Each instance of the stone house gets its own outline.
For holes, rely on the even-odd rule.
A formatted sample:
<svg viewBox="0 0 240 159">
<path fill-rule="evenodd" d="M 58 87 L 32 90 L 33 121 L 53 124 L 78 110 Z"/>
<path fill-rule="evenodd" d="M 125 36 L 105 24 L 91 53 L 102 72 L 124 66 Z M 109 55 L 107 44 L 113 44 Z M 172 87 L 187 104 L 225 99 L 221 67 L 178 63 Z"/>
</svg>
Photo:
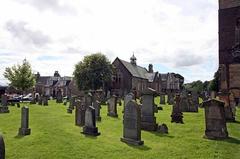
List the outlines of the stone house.
<svg viewBox="0 0 240 159">
<path fill-rule="evenodd" d="M 184 79 L 181 75 L 172 73 L 165 74 L 161 74 L 158 72 L 154 72 L 153 69 L 153 65 L 149 63 L 148 69 L 145 68 L 137 65 L 136 61 L 137 61 L 136 57 L 134 55 L 130 58 L 130 62 L 125 61 L 120 59 L 117 57 L 112 63 L 115 69 L 115 72 L 112 77 L 112 81 L 110 90 L 114 95 L 114 93 L 119 95 L 122 96 L 130 92 L 130 91 L 134 91 L 138 97 L 144 89 L 148 87 L 155 89 L 158 93 L 162 92 L 166 93 L 168 91 L 179 91 L 184 81 Z"/>
</svg>

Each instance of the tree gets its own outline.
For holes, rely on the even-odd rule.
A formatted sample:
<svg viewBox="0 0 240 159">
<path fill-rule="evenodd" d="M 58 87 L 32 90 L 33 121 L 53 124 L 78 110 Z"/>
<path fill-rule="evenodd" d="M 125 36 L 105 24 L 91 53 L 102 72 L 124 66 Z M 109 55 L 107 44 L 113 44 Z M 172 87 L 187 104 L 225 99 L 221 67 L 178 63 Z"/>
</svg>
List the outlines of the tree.
<svg viewBox="0 0 240 159">
<path fill-rule="evenodd" d="M 23 95 L 24 91 L 25 91 L 32 88 L 35 84 L 35 76 L 32 72 L 31 66 L 29 62 L 25 59 L 24 58 L 22 65 L 15 65 L 10 68 L 10 67 L 5 68 L 4 77 L 10 81 L 10 86 L 11 86 L 17 90 L 21 91 Z"/>
<path fill-rule="evenodd" d="M 219 84 L 218 80 L 219 78 L 219 72 L 217 72 L 219 71 L 215 72 L 214 77 L 214 79 L 210 81 L 209 85 L 209 89 L 210 91 L 214 91 L 218 92 L 219 90 L 218 86 Z"/>
<path fill-rule="evenodd" d="M 102 87 L 103 89 L 105 84 L 110 82 L 111 80 L 112 72 L 113 68 L 110 62 L 105 55 L 104 55 L 100 53 L 94 53 L 96 54 L 89 55 L 84 57 L 83 61 L 81 61 L 77 64 L 75 66 L 74 75 L 74 79 L 75 79 L 78 86 L 79 90 L 87 90 L 91 89 L 94 90 L 98 89 Z"/>
</svg>

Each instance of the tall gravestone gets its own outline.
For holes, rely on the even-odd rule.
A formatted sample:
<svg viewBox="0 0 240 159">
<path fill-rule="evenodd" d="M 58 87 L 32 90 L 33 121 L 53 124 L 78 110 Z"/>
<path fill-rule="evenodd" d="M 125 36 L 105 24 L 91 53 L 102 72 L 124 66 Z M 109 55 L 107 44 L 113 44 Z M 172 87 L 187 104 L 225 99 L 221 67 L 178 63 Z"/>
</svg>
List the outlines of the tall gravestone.
<svg viewBox="0 0 240 159">
<path fill-rule="evenodd" d="M 198 112 L 198 107 L 195 103 L 194 105 L 193 96 L 193 95 L 189 93 L 187 98 L 188 100 L 188 109 L 185 111 L 190 112 Z"/>
<path fill-rule="evenodd" d="M 9 113 L 8 104 L 8 99 L 7 95 L 2 95 L 1 98 L 0 112 L 1 113 Z"/>
<path fill-rule="evenodd" d="M 58 89 L 56 96 L 56 103 L 63 103 L 63 98 L 61 89 Z"/>
<path fill-rule="evenodd" d="M 181 112 L 189 112 L 189 103 L 188 96 L 189 96 L 187 91 L 185 90 L 183 90 L 180 95 L 180 100 L 179 104 L 180 106 Z"/>
<path fill-rule="evenodd" d="M 179 123 L 183 123 L 183 115 L 180 108 L 180 102 L 181 98 L 179 94 L 177 94 L 175 98 L 175 100 L 172 110 L 171 118 L 172 118 L 171 122 Z"/>
<path fill-rule="evenodd" d="M 93 102 L 93 91 L 90 92 L 87 93 L 87 95 L 86 93 L 84 97 L 85 103 L 87 107 L 92 106 Z"/>
<path fill-rule="evenodd" d="M 123 111 L 124 113 L 125 106 L 126 106 L 129 101 L 130 103 L 130 101 L 135 99 L 134 96 L 135 95 L 131 92 L 129 93 L 126 95 L 125 94 L 124 101 L 124 106 Z"/>
<path fill-rule="evenodd" d="M 0 135 L 0 159 L 5 159 L 5 145 L 3 137 Z"/>
<path fill-rule="evenodd" d="M 42 105 L 43 103 L 43 97 L 40 95 L 38 98 L 38 105 Z"/>
<path fill-rule="evenodd" d="M 95 110 L 95 117 L 97 121 L 101 121 L 101 117 L 100 113 L 101 107 L 101 102 L 97 100 L 94 100 L 93 102 L 93 106 Z"/>
<path fill-rule="evenodd" d="M 108 107 L 108 114 L 106 115 L 113 117 L 118 117 L 117 110 L 117 96 L 113 95 L 112 98 L 111 96 L 107 103 Z"/>
<path fill-rule="evenodd" d="M 166 104 L 165 99 L 165 94 L 162 94 L 161 92 L 160 97 L 160 103 L 161 105 L 165 105 Z"/>
<path fill-rule="evenodd" d="M 84 126 L 85 122 L 85 115 L 86 107 L 83 103 L 82 101 L 78 100 L 76 100 L 76 104 L 75 115 L 75 125 L 80 126 Z"/>
<path fill-rule="evenodd" d="M 205 122 L 206 126 L 205 135 L 204 137 L 206 138 L 213 139 L 223 139 L 228 138 L 228 133 L 226 123 L 224 108 L 224 102 L 215 99 L 211 99 L 207 101 L 205 101 L 203 102 L 203 106 L 205 109 Z"/>
<path fill-rule="evenodd" d="M 98 128 L 96 126 L 95 110 L 92 106 L 90 106 L 88 107 L 87 108 L 87 109 L 85 113 L 85 124 L 83 128 L 83 132 L 82 133 L 87 135 L 96 136 L 100 135 L 99 131 L 98 133 Z"/>
<path fill-rule="evenodd" d="M 31 129 L 29 129 L 29 108 L 27 106 L 23 106 L 25 107 L 22 107 L 21 112 L 21 127 L 19 128 L 19 132 L 18 134 L 23 136 L 28 135 L 30 135 L 31 131 Z"/>
<path fill-rule="evenodd" d="M 156 131 L 157 130 L 158 124 L 156 122 L 156 118 L 153 114 L 158 112 L 157 106 L 154 102 L 154 98 L 157 94 L 156 91 L 150 88 L 146 88 L 142 93 L 142 97 L 141 95 L 142 100 L 141 113 L 141 128 L 144 130 L 152 131 Z"/>
<path fill-rule="evenodd" d="M 198 92 L 194 91 L 192 91 L 191 95 L 192 93 L 192 103 L 193 101 L 192 110 L 194 112 L 198 112 L 199 102 L 199 96 Z"/>
<path fill-rule="evenodd" d="M 129 144 L 136 145 L 143 145 L 144 143 L 145 142 L 141 141 L 141 113 L 140 106 L 134 101 L 132 100 L 128 102 L 125 107 L 123 123 L 123 138 L 121 138 L 121 141 Z"/>
</svg>

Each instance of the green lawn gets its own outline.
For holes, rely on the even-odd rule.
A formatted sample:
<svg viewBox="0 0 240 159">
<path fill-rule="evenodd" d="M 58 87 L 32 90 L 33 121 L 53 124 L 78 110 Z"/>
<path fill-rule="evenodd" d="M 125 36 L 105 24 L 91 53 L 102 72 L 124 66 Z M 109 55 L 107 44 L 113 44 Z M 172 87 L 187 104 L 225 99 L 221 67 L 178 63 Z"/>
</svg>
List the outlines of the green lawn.
<svg viewBox="0 0 240 159">
<path fill-rule="evenodd" d="M 240 122 L 228 124 L 228 131 L 231 138 L 226 140 L 220 141 L 208 140 L 203 138 L 205 128 L 204 113 L 203 109 L 200 109 L 199 113 L 184 113 L 184 120 L 185 124 L 176 124 L 170 122 L 171 106 L 163 106 L 164 111 L 160 111 L 156 114 L 158 123 L 166 123 L 169 129 L 169 135 L 162 135 L 157 133 L 142 131 L 142 139 L 144 142 L 144 146 L 131 146 L 119 141 L 122 136 L 122 107 L 118 107 L 119 118 L 108 117 L 107 114 L 106 106 L 103 106 L 101 111 L 102 121 L 96 123 L 101 135 L 97 137 L 92 137 L 81 135 L 82 128 L 74 125 L 74 114 L 66 114 L 66 107 L 62 104 L 57 104 L 53 101 L 49 101 L 49 106 L 44 107 L 36 105 L 30 105 L 30 121 L 31 135 L 23 137 L 17 136 L 20 125 L 20 108 L 14 107 L 10 107 L 10 114 L 0 114 L 0 133 L 4 135 L 6 150 L 6 159 L 74 159 L 99 158 L 103 159 L 108 158 L 130 158 L 135 159 L 142 158 L 163 159 L 182 158 L 189 159 L 204 158 L 235 159 L 240 158 Z M 240 121 L 240 109 L 238 109 L 238 121 Z M 157 103 L 160 99 L 156 99 Z"/>
</svg>

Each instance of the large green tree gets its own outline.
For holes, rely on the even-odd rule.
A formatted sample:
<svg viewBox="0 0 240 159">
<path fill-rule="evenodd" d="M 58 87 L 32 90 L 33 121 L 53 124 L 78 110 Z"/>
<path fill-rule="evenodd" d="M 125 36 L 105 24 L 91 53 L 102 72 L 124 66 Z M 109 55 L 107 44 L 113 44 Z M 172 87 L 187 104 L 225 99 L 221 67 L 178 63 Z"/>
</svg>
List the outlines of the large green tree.
<svg viewBox="0 0 240 159">
<path fill-rule="evenodd" d="M 10 81 L 10 86 L 11 86 L 20 91 L 23 93 L 27 90 L 32 88 L 35 84 L 35 76 L 32 72 L 31 66 L 29 62 L 28 62 L 25 58 L 20 66 L 20 64 L 12 66 L 13 67 L 8 67 L 6 68 L 4 73 L 4 77 Z"/>
<path fill-rule="evenodd" d="M 112 72 L 113 68 L 110 62 L 105 55 L 104 55 L 100 53 L 96 53 L 84 57 L 84 59 L 77 64 L 75 66 L 74 75 L 74 79 L 76 80 L 79 90 L 88 90 L 90 89 L 95 90 L 101 88 L 103 88 L 105 84 L 110 82 L 111 80 Z"/>
</svg>

